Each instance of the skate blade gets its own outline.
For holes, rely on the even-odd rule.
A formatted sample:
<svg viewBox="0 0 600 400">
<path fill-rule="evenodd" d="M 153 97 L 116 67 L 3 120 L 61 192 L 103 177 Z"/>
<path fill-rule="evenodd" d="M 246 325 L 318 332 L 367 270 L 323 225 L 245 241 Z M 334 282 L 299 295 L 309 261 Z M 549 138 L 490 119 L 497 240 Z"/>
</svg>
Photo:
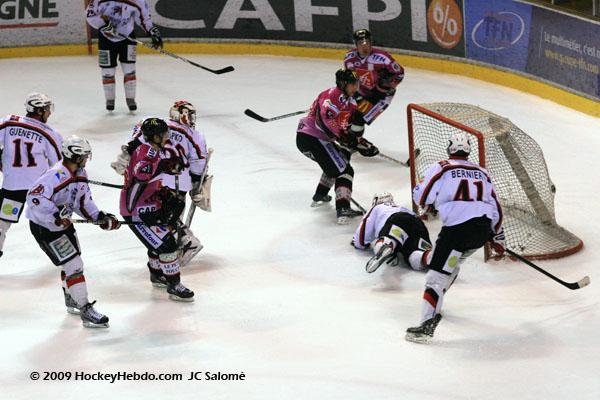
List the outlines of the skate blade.
<svg viewBox="0 0 600 400">
<path fill-rule="evenodd" d="M 80 310 L 74 307 L 67 307 L 67 311 L 69 314 L 76 315 L 80 315 Z"/>
<path fill-rule="evenodd" d="M 180 297 L 176 295 L 172 294 L 169 294 L 169 299 L 180 302 L 192 302 L 194 301 L 194 297 L 186 298 Z"/>
<path fill-rule="evenodd" d="M 394 254 L 390 253 L 378 259 L 375 258 L 375 257 L 370 260 L 369 261 L 366 265 L 366 272 L 371 273 L 375 272 L 381 265 L 394 257 Z"/>
<path fill-rule="evenodd" d="M 159 282 L 151 282 L 153 287 L 160 289 L 166 289 L 167 287 L 167 285 Z"/>
<path fill-rule="evenodd" d="M 337 220 L 337 224 L 342 225 L 347 225 L 350 221 L 349 217 L 344 216 L 342 217 L 338 217 Z"/>
<path fill-rule="evenodd" d="M 313 201 L 310 206 L 312 208 L 316 208 L 320 207 L 329 203 L 330 202 L 320 201 Z"/>
<path fill-rule="evenodd" d="M 99 328 L 108 328 L 109 326 L 108 322 L 106 323 L 100 323 L 96 324 L 92 322 L 88 321 L 83 321 L 83 326 L 87 328 L 90 328 L 94 329 Z"/>
<path fill-rule="evenodd" d="M 412 333 L 406 333 L 405 340 L 411 342 L 421 344 L 429 344 L 432 338 L 431 336 L 425 335 L 416 335 Z"/>
</svg>

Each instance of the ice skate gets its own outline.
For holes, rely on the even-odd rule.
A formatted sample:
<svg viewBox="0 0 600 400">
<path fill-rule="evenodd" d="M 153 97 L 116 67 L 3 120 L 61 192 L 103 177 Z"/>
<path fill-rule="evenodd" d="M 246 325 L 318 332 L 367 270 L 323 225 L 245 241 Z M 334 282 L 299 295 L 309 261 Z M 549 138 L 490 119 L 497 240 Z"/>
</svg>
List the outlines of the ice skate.
<svg viewBox="0 0 600 400">
<path fill-rule="evenodd" d="M 137 110 L 137 105 L 135 99 L 129 98 L 127 98 L 126 101 L 126 103 L 130 111 L 132 111 L 132 112 Z"/>
<path fill-rule="evenodd" d="M 354 210 L 351 208 L 342 208 L 337 210 L 337 223 L 341 225 L 344 225 L 349 223 L 351 218 L 357 217 L 363 215 L 363 212 L 358 210 Z"/>
<path fill-rule="evenodd" d="M 110 111 L 114 111 L 115 107 L 115 100 L 106 100 L 106 110 Z"/>
<path fill-rule="evenodd" d="M 109 328 L 109 318 L 106 316 L 96 311 L 93 306 L 97 302 L 87 303 L 87 304 L 80 308 L 80 316 L 83 322 L 83 326 L 89 328 Z"/>
<path fill-rule="evenodd" d="M 383 244 L 379 250 L 376 255 L 375 255 L 367 262 L 366 267 L 366 272 L 371 273 L 375 272 L 383 263 L 388 263 L 392 261 L 395 256 L 393 246 L 390 244 Z"/>
<path fill-rule="evenodd" d="M 435 330 L 442 318 L 442 315 L 438 313 L 432 318 L 424 322 L 418 327 L 412 327 L 407 329 L 405 339 L 408 341 L 418 343 L 429 343 L 433 336 Z"/>
<path fill-rule="evenodd" d="M 315 194 L 312 199 L 311 207 L 314 208 L 319 207 L 331 201 L 332 199 L 333 198 L 329 195 L 323 195 Z"/>
<path fill-rule="evenodd" d="M 150 280 L 152 284 L 152 286 L 156 288 L 163 289 L 167 287 L 168 285 L 166 278 L 161 274 L 156 274 L 151 272 L 150 275 Z"/>
<path fill-rule="evenodd" d="M 77 304 L 71 296 L 64 288 L 62 288 L 64 297 L 65 305 L 69 314 L 80 315 L 80 311 Z"/>
<path fill-rule="evenodd" d="M 185 302 L 190 302 L 194 301 L 194 292 L 190 290 L 180 283 L 175 284 L 167 286 L 167 291 L 171 300 Z"/>
</svg>

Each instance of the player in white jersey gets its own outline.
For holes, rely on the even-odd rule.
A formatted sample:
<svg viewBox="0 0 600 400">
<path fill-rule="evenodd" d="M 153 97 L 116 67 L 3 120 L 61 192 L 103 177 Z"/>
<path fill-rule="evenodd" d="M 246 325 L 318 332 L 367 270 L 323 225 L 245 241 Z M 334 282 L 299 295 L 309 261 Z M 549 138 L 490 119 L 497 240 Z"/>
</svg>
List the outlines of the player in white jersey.
<svg viewBox="0 0 600 400">
<path fill-rule="evenodd" d="M 170 138 L 167 147 L 176 150 L 178 154 L 184 161 L 184 169 L 179 177 L 179 187 L 180 195 L 184 198 L 186 193 L 190 192 L 191 199 L 194 204 L 205 211 L 210 211 L 210 189 L 212 182 L 212 175 L 206 175 L 207 171 L 206 159 L 207 151 L 206 139 L 202 133 L 195 129 L 196 117 L 196 109 L 192 104 L 183 100 L 175 102 L 170 110 L 170 117 L 168 124 Z M 141 123 L 134 128 L 131 141 L 126 145 L 122 146 L 121 152 L 111 165 L 116 172 L 122 175 L 127 167 L 132 153 L 141 143 L 146 143 L 140 129 Z M 184 226 L 180 252 L 181 256 L 180 262 L 182 266 L 186 265 L 203 247 L 199 240 L 195 236 L 188 226 Z M 175 190 L 175 177 L 171 174 L 160 174 L 163 185 Z M 206 176 L 202 182 L 202 175 Z"/>
<path fill-rule="evenodd" d="M 87 161 L 91 156 L 91 148 L 87 140 L 72 135 L 64 141 L 62 147 L 63 160 L 58 162 L 37 179 L 27 196 L 27 207 L 26 215 L 30 222 L 30 229 L 38 244 L 56 266 L 61 267 L 61 278 L 65 304 L 69 313 L 79 314 L 85 327 L 108 327 L 108 317 L 97 312 L 88 300 L 87 286 L 83 271 L 83 264 L 76 232 L 70 219 L 74 212 L 88 220 L 94 221 L 104 230 L 118 229 L 120 224 L 114 215 L 100 211 L 92 199 L 85 168 Z"/>
<path fill-rule="evenodd" d="M 444 295 L 456 278 L 464 260 L 489 241 L 499 257 L 504 251 L 504 233 L 502 225 L 502 210 L 497 198 L 492 180 L 485 169 L 467 159 L 471 149 L 470 140 L 463 132 L 450 135 L 448 149 L 449 159 L 434 164 L 427 169 L 424 180 L 415 187 L 413 193 L 413 200 L 424 209 L 437 210 L 443 225 L 436 241 L 429 265 L 429 270 L 426 276 L 426 287 L 422 302 L 421 325 L 407 330 L 406 340 L 417 342 L 428 342 L 442 317 L 440 313 Z"/>
<path fill-rule="evenodd" d="M 27 113 L 25 117 L 12 115 L 5 118 L 0 118 L 0 151 L 2 162 L 3 183 L 0 193 L 0 255 L 1 257 L 6 234 L 12 224 L 18 222 L 24 207 L 27 192 L 35 181 L 52 165 L 61 159 L 61 151 L 62 139 L 60 135 L 46 124 L 54 108 L 52 101 L 45 94 L 33 93 L 27 97 L 25 105 Z"/>
<path fill-rule="evenodd" d="M 355 248 L 363 250 L 371 247 L 374 255 L 366 265 L 367 272 L 371 273 L 378 269 L 384 262 L 395 265 L 399 263 L 399 255 L 403 257 L 405 263 L 415 270 L 420 271 L 426 269 L 428 256 L 431 248 L 429 233 L 423 222 L 409 209 L 396 205 L 392 195 L 388 192 L 374 194 L 371 208 L 363 218 L 355 232 L 352 243 Z"/>
<path fill-rule="evenodd" d="M 157 27 L 153 25 L 146 0 L 92 0 L 87 7 L 87 21 L 89 25 L 98 30 L 99 64 L 102 71 L 102 80 L 106 101 L 106 109 L 110 111 L 114 110 L 115 104 L 115 76 L 118 57 L 124 74 L 124 84 L 127 104 L 130 111 L 137 111 L 136 96 L 136 72 L 135 68 L 137 43 L 128 38 L 135 39 L 134 29 L 136 24 L 144 29 L 151 36 L 153 48 L 162 48 L 163 44 L 160 32 Z"/>
</svg>

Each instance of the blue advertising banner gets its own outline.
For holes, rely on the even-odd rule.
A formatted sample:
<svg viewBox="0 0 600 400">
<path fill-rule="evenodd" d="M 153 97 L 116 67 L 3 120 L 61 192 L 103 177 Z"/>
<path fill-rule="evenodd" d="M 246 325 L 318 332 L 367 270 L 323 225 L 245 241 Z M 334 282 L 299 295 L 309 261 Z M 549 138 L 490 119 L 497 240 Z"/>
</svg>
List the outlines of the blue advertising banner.
<svg viewBox="0 0 600 400">
<path fill-rule="evenodd" d="M 550 11 L 542 8 L 534 7 L 532 15 L 532 25 L 529 54 L 526 72 L 600 99 L 600 25 L 591 22 Z"/>
<path fill-rule="evenodd" d="M 527 64 L 530 27 L 531 23 L 532 5 L 519 3 L 511 0 L 493 0 L 489 1 L 473 0 L 465 0 L 465 20 L 466 54 L 467 58 L 509 68 L 519 71 L 524 71 Z"/>
</svg>

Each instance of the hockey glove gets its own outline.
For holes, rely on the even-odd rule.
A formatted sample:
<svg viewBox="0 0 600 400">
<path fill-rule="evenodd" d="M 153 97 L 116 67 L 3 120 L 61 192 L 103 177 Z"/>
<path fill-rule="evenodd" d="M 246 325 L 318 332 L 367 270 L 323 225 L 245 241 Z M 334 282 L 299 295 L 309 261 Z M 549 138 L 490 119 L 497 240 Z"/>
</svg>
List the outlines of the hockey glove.
<svg viewBox="0 0 600 400">
<path fill-rule="evenodd" d="M 163 41 L 160 32 L 156 26 L 154 26 L 149 32 L 152 42 L 152 47 L 155 49 L 162 49 L 163 47 Z"/>
<path fill-rule="evenodd" d="M 379 153 L 379 149 L 374 145 L 370 142 L 364 138 L 362 138 L 362 137 L 358 139 L 358 143 L 356 147 L 358 151 L 362 156 L 367 157 L 371 157 L 375 156 Z"/>
<path fill-rule="evenodd" d="M 110 164 L 113 169 L 120 175 L 124 175 L 124 173 L 128 166 L 130 161 L 130 154 L 128 151 L 128 146 L 124 144 L 121 148 L 121 153 L 118 154 L 117 159 Z"/>
<path fill-rule="evenodd" d="M 159 169 L 163 172 L 170 175 L 180 175 L 184 168 L 184 162 L 180 157 L 174 156 L 167 159 L 162 159 L 159 164 Z"/>
<path fill-rule="evenodd" d="M 505 248 L 505 236 L 503 226 L 498 233 L 492 234 L 492 238 L 489 242 L 494 254 L 492 257 L 495 259 L 500 259 L 504 256 Z"/>
<path fill-rule="evenodd" d="M 162 224 L 168 225 L 174 227 L 176 226 L 180 216 L 183 211 L 185 207 L 185 201 L 178 196 L 176 192 L 168 188 L 164 187 L 159 194 L 162 204 L 160 211 L 162 212 L 161 218 Z"/>
<path fill-rule="evenodd" d="M 351 151 L 355 150 L 358 144 L 358 139 L 355 133 L 351 131 L 343 131 L 340 136 L 339 139 L 340 144 L 345 147 Z"/>
<path fill-rule="evenodd" d="M 59 206 L 59 211 L 55 212 L 53 215 L 55 219 L 54 224 L 65 229 L 69 227 L 72 223 L 70 217 L 70 213 L 68 208 L 64 206 L 60 207 Z"/>
<path fill-rule="evenodd" d="M 101 229 L 109 231 L 119 229 L 121 225 L 115 215 L 101 211 L 98 214 L 97 221 Z"/>
</svg>

